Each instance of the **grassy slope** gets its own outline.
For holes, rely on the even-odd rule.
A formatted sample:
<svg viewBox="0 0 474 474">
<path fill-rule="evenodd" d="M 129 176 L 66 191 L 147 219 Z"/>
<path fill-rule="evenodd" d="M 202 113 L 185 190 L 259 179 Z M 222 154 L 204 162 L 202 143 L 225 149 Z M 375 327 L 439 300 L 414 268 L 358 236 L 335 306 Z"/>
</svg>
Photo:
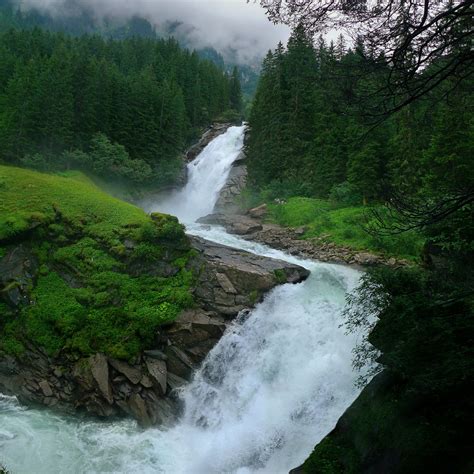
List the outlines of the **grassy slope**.
<svg viewBox="0 0 474 474">
<path fill-rule="evenodd" d="M 19 242 L 25 242 L 40 265 L 38 278 L 30 292 L 36 304 L 14 311 L 0 301 L 0 347 L 11 353 L 21 354 L 25 339 L 32 341 L 53 355 L 65 351 L 84 355 L 98 351 L 122 358 L 130 358 L 147 346 L 151 345 L 158 326 L 175 318 L 182 309 L 192 304 L 191 292 L 192 275 L 185 267 L 191 253 L 182 228 L 174 217 L 158 215 L 153 220 L 139 208 L 109 196 L 96 187 L 90 180 L 80 173 L 69 173 L 65 176 L 49 175 L 17 168 L 0 166 L 0 257 Z"/>
<path fill-rule="evenodd" d="M 126 227 L 138 227 L 146 223 L 148 219 L 144 212 L 134 206 L 116 199 L 104 193 L 98 188 L 86 177 L 80 173 L 71 173 L 67 176 L 59 176 L 40 173 L 34 171 L 0 165 L 0 240 L 10 238 L 28 228 L 32 221 L 45 221 L 55 219 L 56 209 L 68 220 L 79 222 L 95 221 L 92 231 L 98 235 L 103 234 L 104 238 L 111 237 L 118 229 Z"/>
<path fill-rule="evenodd" d="M 337 206 L 327 201 L 316 199 L 297 197 L 292 197 L 284 205 L 270 204 L 270 219 L 283 226 L 292 227 L 305 226 L 307 230 L 303 238 L 322 237 L 326 240 L 342 246 L 346 246 L 361 251 L 365 250 L 382 253 L 391 256 L 414 260 L 419 257 L 423 242 L 422 237 L 414 233 L 409 233 L 397 236 L 378 238 L 370 235 L 364 230 L 364 226 L 367 222 L 367 208 L 363 206 Z"/>
</svg>

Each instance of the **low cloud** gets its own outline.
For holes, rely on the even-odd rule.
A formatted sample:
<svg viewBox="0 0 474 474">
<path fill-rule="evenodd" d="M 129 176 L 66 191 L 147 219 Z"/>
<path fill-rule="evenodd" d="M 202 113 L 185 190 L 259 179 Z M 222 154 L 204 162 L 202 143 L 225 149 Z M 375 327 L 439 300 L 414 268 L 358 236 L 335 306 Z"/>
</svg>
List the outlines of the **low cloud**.
<svg viewBox="0 0 474 474">
<path fill-rule="evenodd" d="M 104 18 L 123 20 L 136 16 L 144 17 L 160 30 L 171 22 L 180 22 L 176 33 L 186 35 L 191 46 L 195 48 L 212 47 L 227 57 L 234 51 L 238 62 L 248 63 L 259 59 L 270 49 L 274 48 L 279 41 L 285 42 L 290 34 L 287 27 L 270 23 L 259 4 L 252 1 L 248 4 L 246 0 L 18 0 L 22 9 L 36 8 L 48 12 L 53 16 L 73 16 L 79 14 L 85 10 L 93 13 L 98 21 Z"/>
</svg>

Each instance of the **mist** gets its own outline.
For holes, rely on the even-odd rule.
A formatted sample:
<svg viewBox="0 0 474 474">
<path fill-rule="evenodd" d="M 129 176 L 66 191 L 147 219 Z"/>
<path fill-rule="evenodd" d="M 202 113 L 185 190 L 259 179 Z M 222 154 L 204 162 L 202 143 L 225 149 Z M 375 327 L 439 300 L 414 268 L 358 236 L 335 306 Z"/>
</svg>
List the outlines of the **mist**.
<svg viewBox="0 0 474 474">
<path fill-rule="evenodd" d="M 290 34 L 287 26 L 271 24 L 259 4 L 254 2 L 247 3 L 246 0 L 85 0 L 18 0 L 17 2 L 22 10 L 35 8 L 52 16 L 74 16 L 86 11 L 91 12 L 99 23 L 105 18 L 118 21 L 125 21 L 136 15 L 146 19 L 156 27 L 158 31 L 170 23 L 180 23 L 175 29 L 176 34 L 184 36 L 191 47 L 197 49 L 208 47 L 213 47 L 227 59 L 231 54 L 237 63 L 252 63 L 261 59 L 268 49 L 274 48 L 279 41 L 286 42 Z"/>
</svg>

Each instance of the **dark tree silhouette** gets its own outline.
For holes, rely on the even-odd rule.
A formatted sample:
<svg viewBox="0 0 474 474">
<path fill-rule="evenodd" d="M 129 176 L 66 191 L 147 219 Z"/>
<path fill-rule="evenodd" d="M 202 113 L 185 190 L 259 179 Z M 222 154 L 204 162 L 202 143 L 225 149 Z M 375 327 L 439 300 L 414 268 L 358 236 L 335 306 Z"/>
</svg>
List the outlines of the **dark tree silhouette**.
<svg viewBox="0 0 474 474">
<path fill-rule="evenodd" d="M 381 61 L 390 65 L 390 72 L 385 85 L 378 92 L 380 96 L 380 110 L 383 115 L 390 114 L 402 108 L 430 92 L 449 78 L 455 78 L 453 85 L 471 75 L 473 71 L 472 28 L 473 0 L 454 1 L 450 0 L 383 0 L 375 2 L 369 2 L 365 0 L 260 0 L 261 5 L 265 8 L 270 19 L 276 23 L 284 23 L 293 27 L 300 25 L 313 34 L 334 29 L 342 30 L 354 38 L 362 38 L 368 52 Z"/>
</svg>

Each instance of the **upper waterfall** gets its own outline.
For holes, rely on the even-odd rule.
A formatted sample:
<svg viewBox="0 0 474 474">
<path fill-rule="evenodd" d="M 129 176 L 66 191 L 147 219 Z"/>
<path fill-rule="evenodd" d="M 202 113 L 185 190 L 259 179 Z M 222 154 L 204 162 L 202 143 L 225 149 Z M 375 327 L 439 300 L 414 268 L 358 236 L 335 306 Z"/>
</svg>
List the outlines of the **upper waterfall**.
<svg viewBox="0 0 474 474">
<path fill-rule="evenodd" d="M 213 140 L 200 154 L 197 158 L 188 165 L 188 182 L 184 187 L 162 200 L 144 206 L 148 212 L 158 211 L 176 215 L 183 223 L 190 224 L 194 222 L 200 217 L 212 213 L 220 192 L 226 182 L 233 163 L 242 151 L 246 126 L 239 127 L 230 127 L 226 133 Z"/>
</svg>

